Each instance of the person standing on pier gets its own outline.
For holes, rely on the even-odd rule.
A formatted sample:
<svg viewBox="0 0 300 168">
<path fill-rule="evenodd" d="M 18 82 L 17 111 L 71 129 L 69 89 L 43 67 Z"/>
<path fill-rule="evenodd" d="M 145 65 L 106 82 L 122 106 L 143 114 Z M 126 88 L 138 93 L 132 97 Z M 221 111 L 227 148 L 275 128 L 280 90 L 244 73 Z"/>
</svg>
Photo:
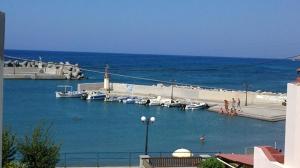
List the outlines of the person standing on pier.
<svg viewBox="0 0 300 168">
<path fill-rule="evenodd" d="M 236 108 L 236 101 L 233 97 L 232 99 L 232 108 L 235 112 Z"/>
<path fill-rule="evenodd" d="M 241 110 L 240 101 L 240 99 L 238 97 L 237 104 L 237 109 L 238 107 L 240 111 Z"/>
<path fill-rule="evenodd" d="M 227 100 L 224 100 L 224 105 L 226 113 L 230 112 L 229 111 L 229 104 Z"/>
</svg>

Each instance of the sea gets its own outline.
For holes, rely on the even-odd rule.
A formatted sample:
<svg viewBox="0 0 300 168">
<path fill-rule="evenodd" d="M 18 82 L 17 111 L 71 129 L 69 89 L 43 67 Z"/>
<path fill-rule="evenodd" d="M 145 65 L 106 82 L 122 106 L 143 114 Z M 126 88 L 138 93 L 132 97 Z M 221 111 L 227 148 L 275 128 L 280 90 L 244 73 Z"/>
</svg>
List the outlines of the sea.
<svg viewBox="0 0 300 168">
<path fill-rule="evenodd" d="M 80 80 L 4 80 L 4 125 L 15 133 L 20 141 L 26 135 L 30 135 L 33 129 L 41 124 L 51 126 L 51 135 L 57 144 L 61 145 L 60 165 L 72 163 L 76 165 L 83 164 L 115 164 L 119 165 L 136 164 L 138 155 L 144 153 L 145 143 L 145 125 L 140 120 L 141 116 L 155 117 L 156 121 L 149 126 L 149 140 L 148 149 L 149 153 L 170 153 L 179 148 L 186 148 L 195 153 L 243 153 L 249 150 L 254 146 L 270 145 L 284 150 L 285 121 L 270 122 L 247 118 L 226 116 L 204 110 L 198 110 L 189 112 L 174 108 L 150 107 L 140 105 L 111 102 L 95 101 L 88 102 L 80 99 L 58 99 L 54 97 L 58 85 L 71 85 L 76 89 L 78 83 L 93 82 L 103 82 L 103 74 L 88 72 L 84 72 L 86 79 Z M 286 93 L 287 83 L 294 80 L 299 63 L 286 59 L 243 58 L 229 57 L 157 55 L 73 52 L 39 51 L 5 50 L 6 55 L 29 59 L 37 59 L 41 57 L 44 62 L 69 62 L 73 64 L 78 63 L 80 67 L 91 70 L 104 71 L 104 67 L 109 64 L 109 72 L 130 76 L 154 79 L 164 81 L 172 81 L 205 87 L 211 87 L 238 90 L 245 90 L 245 83 L 249 84 L 249 90 L 282 93 Z M 111 81 L 116 82 L 153 85 L 158 83 L 154 81 L 111 75 Z M 206 139 L 202 144 L 199 139 L 204 134 Z"/>
</svg>

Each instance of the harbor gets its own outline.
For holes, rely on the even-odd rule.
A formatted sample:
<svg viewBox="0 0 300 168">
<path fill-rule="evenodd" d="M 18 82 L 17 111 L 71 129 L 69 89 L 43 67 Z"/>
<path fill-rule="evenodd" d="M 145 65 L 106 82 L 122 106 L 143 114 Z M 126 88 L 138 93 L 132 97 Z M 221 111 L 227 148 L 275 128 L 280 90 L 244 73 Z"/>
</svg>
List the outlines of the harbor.
<svg viewBox="0 0 300 168">
<path fill-rule="evenodd" d="M 156 62 L 156 57 L 139 57 L 135 58 L 140 64 L 130 67 L 126 64 L 117 64 L 116 59 L 123 58 L 110 56 L 108 60 L 98 56 L 90 56 L 80 57 L 81 53 L 56 53 L 56 57 L 51 53 L 37 53 L 30 57 L 20 55 L 31 60 L 39 60 L 39 55 L 43 55 L 43 60 L 50 60 L 57 63 L 71 60 L 83 66 L 82 70 L 87 78 L 80 80 L 4 80 L 5 97 L 4 108 L 6 112 L 4 120 L 8 127 L 13 122 L 12 129 L 17 130 L 19 135 L 24 135 L 37 123 L 43 121 L 53 123 L 55 136 L 62 145 L 61 153 L 67 153 L 67 165 L 71 166 L 74 160 L 69 159 L 74 157 L 83 159 L 72 165 L 97 165 L 86 159 L 86 152 L 115 152 L 119 153 L 138 152 L 142 153 L 144 149 L 145 128 L 141 120 L 142 116 L 155 117 L 157 121 L 149 127 L 149 152 L 171 152 L 182 147 L 190 150 L 194 153 L 243 152 L 245 148 L 260 144 L 274 145 L 275 140 L 279 149 L 283 147 L 284 126 L 285 120 L 276 120 L 276 122 L 269 122 L 265 119 L 259 119 L 257 114 L 272 113 L 271 109 L 286 108 L 282 104 L 285 99 L 284 89 L 270 78 L 270 71 L 267 75 L 262 73 L 254 75 L 263 76 L 266 80 L 263 84 L 255 83 L 247 94 L 248 106 L 245 106 L 245 98 L 246 94 L 242 87 L 238 87 L 242 80 L 232 75 L 226 77 L 233 77 L 226 81 L 225 76 L 234 72 L 224 71 L 223 63 L 216 63 L 220 69 L 200 74 L 201 69 L 210 69 L 212 65 L 198 67 L 199 71 L 185 71 L 172 69 L 172 65 L 166 64 L 162 71 L 159 67 L 162 64 Z M 257 109 L 254 114 L 256 118 L 233 115 L 218 112 L 219 108 L 224 107 L 224 99 L 229 101 L 229 111 L 231 108 L 232 98 L 239 99 L 242 110 L 246 111 Z M 183 68 L 196 67 L 195 59 L 202 60 L 201 58 L 187 57 L 189 63 Z M 103 166 L 113 164 L 108 160 L 101 159 L 111 157 L 100 154 L 100 160 L 99 164 Z M 128 161 L 114 159 L 115 166 L 126 165 Z M 111 62 L 109 72 L 105 76 L 105 69 L 107 62 Z M 190 109 L 184 109 L 177 104 L 190 105 Z M 237 64 L 245 60 L 233 59 L 228 59 Z M 65 155 L 62 154 L 60 165 L 64 165 Z M 90 92 L 90 97 L 82 98 L 82 94 Z M 162 81 L 142 80 L 146 78 L 159 79 Z M 182 57 L 172 57 L 175 63 Z M 288 77 L 287 72 L 282 72 L 282 77 Z M 199 139 L 205 134 L 205 143 Z M 215 72 L 222 74 L 216 77 L 212 77 Z M 225 82 L 220 85 L 215 85 L 220 80 Z M 86 62 L 86 58 L 90 58 L 94 61 Z M 291 74 L 294 78 L 294 71 L 290 70 Z M 141 105 L 150 100 L 148 105 Z M 207 104 L 210 108 L 205 107 L 201 104 Z M 271 83 L 267 88 L 266 82 Z M 268 91 L 268 87 L 275 88 Z M 56 91 L 63 94 L 56 95 Z M 215 108 L 216 112 L 209 112 Z M 139 163 L 132 162 L 132 166 Z M 83 71 L 88 68 L 92 71 Z M 135 77 L 144 77 L 141 80 Z M 130 59 L 122 57 L 130 62 Z M 146 67 L 148 65 L 155 68 Z"/>
</svg>

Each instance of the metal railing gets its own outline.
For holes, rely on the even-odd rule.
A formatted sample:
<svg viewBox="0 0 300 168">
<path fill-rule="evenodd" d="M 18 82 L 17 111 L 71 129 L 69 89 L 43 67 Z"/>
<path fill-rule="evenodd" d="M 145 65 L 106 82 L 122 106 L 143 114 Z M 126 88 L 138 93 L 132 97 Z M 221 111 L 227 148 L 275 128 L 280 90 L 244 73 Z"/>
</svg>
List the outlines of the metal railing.
<svg viewBox="0 0 300 168">
<path fill-rule="evenodd" d="M 81 167 L 94 167 L 115 166 L 129 166 L 127 167 L 135 166 L 139 165 L 139 157 L 140 155 L 144 155 L 144 152 L 69 152 L 65 153 L 61 153 L 59 162 L 57 164 L 58 167 L 74 167 L 72 166 Z M 151 158 L 150 162 L 154 163 L 159 160 L 163 159 L 168 162 L 168 158 L 172 158 L 172 152 L 148 152 L 148 154 Z M 199 156 L 202 154 L 208 154 L 213 155 L 220 152 L 193 152 L 193 156 L 195 156 L 191 158 L 200 158 Z M 180 160 L 175 163 L 181 164 Z M 185 162 L 190 162 L 186 160 Z"/>
<path fill-rule="evenodd" d="M 202 161 L 202 157 L 198 156 L 196 157 L 186 157 L 182 158 L 168 157 L 152 157 L 146 160 L 150 161 L 149 162 L 149 165 L 152 167 L 197 167 L 200 162 Z"/>
</svg>

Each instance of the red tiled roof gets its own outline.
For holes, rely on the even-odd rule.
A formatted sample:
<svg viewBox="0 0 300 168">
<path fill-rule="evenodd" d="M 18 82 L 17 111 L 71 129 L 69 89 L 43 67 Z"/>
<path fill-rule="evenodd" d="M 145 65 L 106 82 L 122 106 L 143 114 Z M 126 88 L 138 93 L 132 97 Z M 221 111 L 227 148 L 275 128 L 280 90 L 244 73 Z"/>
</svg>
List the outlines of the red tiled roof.
<svg viewBox="0 0 300 168">
<path fill-rule="evenodd" d="M 280 152 L 272 147 L 268 146 L 260 146 L 262 147 L 258 147 L 262 149 L 266 156 L 270 161 L 276 161 L 280 163 L 284 163 L 284 155 Z"/>
<path fill-rule="evenodd" d="M 253 166 L 253 155 L 245 154 L 217 154 L 216 156 L 222 159 L 228 160 L 233 162 L 236 163 L 248 165 Z"/>
</svg>

